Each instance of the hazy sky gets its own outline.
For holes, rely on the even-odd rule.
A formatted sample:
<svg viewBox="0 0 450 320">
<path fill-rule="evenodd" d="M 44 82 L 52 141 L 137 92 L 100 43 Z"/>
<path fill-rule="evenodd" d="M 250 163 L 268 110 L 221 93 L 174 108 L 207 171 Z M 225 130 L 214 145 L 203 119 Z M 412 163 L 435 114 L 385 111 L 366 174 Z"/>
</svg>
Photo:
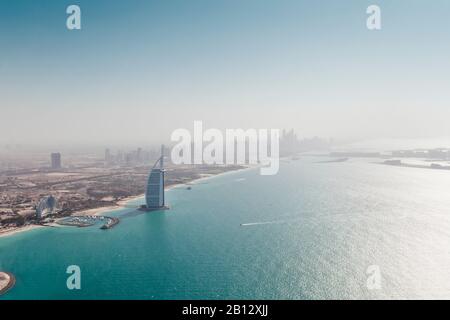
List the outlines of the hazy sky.
<svg viewBox="0 0 450 320">
<path fill-rule="evenodd" d="M 232 128 L 294 128 L 302 136 L 318 136 L 339 138 L 442 137 L 450 134 L 450 0 L 391 0 L 387 1 L 343 0 L 208 0 L 110 1 L 0 0 L 0 142 L 29 143 L 44 141 L 50 143 L 112 143 L 168 141 L 172 130 L 182 127 L 192 130 L 193 120 L 203 120 L 205 127 Z M 366 27 L 366 8 L 372 4 L 380 5 L 382 12 L 382 31 L 369 31 Z M 66 7 L 77 3 L 82 9 L 82 30 L 69 31 L 66 27 Z"/>
</svg>

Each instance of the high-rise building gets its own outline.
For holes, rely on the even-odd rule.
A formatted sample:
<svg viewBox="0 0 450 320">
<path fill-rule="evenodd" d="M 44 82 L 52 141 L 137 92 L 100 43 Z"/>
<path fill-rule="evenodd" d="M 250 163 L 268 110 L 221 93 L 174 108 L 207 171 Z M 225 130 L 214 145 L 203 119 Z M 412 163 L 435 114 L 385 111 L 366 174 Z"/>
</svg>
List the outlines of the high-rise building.
<svg viewBox="0 0 450 320">
<path fill-rule="evenodd" d="M 142 161 L 142 148 L 138 148 L 137 150 L 136 157 L 136 161 L 139 165 Z"/>
<path fill-rule="evenodd" d="M 112 157 L 111 156 L 110 149 L 106 148 L 108 149 L 105 149 L 105 164 L 108 165 L 110 164 L 112 159 L 111 159 Z"/>
<path fill-rule="evenodd" d="M 165 205 L 164 184 L 164 144 L 161 148 L 161 155 L 159 159 L 155 163 L 150 173 L 148 180 L 146 194 L 145 193 L 146 201 L 146 205 L 143 209 L 150 211 L 152 210 L 167 209 Z"/>
<path fill-rule="evenodd" d="M 51 168 L 54 169 L 60 169 L 61 167 L 61 154 L 59 153 L 52 153 L 51 156 Z"/>
<path fill-rule="evenodd" d="M 44 217 L 44 215 L 53 213 L 54 210 L 56 206 L 56 199 L 52 196 L 51 195 L 42 198 L 36 207 L 36 216 L 39 220 L 40 219 Z"/>
</svg>

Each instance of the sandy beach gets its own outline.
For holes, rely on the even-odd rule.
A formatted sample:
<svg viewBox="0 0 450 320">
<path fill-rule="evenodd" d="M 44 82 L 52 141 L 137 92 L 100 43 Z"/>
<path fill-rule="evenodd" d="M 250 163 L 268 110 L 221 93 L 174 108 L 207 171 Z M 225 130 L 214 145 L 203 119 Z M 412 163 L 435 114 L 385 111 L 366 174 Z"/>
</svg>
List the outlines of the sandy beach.
<svg viewBox="0 0 450 320">
<path fill-rule="evenodd" d="M 13 235 L 19 233 L 35 229 L 44 227 L 45 226 L 35 225 L 26 225 L 26 226 L 15 228 L 4 229 L 0 231 L 0 238 Z"/>
<path fill-rule="evenodd" d="M 15 285 L 15 277 L 11 273 L 5 272 L 0 272 L 0 295 L 4 294 L 5 293 Z"/>
</svg>

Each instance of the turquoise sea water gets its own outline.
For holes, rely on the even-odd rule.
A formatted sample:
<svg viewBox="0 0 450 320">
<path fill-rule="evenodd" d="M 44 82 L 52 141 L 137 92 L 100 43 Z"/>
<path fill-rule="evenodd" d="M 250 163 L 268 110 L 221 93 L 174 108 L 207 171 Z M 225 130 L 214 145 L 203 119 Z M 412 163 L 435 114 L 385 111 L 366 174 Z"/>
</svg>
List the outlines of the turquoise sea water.
<svg viewBox="0 0 450 320">
<path fill-rule="evenodd" d="M 274 176 L 261 176 L 258 169 L 230 173 L 199 182 L 190 191 L 181 186 L 166 193 L 171 209 L 163 212 L 145 213 L 125 208 L 107 214 L 120 217 L 121 221 L 115 228 L 106 231 L 95 228 L 42 228 L 0 239 L 0 269 L 14 273 L 17 278 L 16 286 L 1 299 L 243 299 L 450 298 L 450 171 L 392 167 L 373 163 L 369 160 L 352 160 L 341 163 L 316 163 L 317 159 L 306 157 L 298 161 L 282 162 L 279 174 Z M 66 267 L 77 264 L 81 269 L 81 290 L 68 290 L 66 286 Z M 366 268 L 377 264 L 381 275 L 381 289 L 368 290 Z"/>
</svg>

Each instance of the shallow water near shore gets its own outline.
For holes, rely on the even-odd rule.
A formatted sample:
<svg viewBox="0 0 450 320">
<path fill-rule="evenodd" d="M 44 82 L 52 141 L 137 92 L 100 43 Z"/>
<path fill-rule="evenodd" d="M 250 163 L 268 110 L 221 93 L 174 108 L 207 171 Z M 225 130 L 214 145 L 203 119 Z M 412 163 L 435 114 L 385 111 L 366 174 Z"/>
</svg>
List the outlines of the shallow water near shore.
<svg viewBox="0 0 450 320">
<path fill-rule="evenodd" d="M 0 239 L 0 270 L 12 272 L 16 277 L 16 286 L 0 299 L 239 299 L 450 298 L 450 196 L 450 172 L 385 166 L 361 159 L 338 163 L 317 163 L 317 158 L 305 157 L 298 161 L 281 162 L 280 173 L 274 176 L 260 176 L 258 168 L 228 173 L 193 184 L 191 191 L 182 185 L 167 192 L 166 197 L 171 208 L 167 211 L 146 213 L 130 208 L 119 209 L 103 214 L 120 218 L 120 223 L 111 230 L 101 230 L 96 226 L 85 228 L 62 227 L 58 228 L 40 228 Z M 81 290 L 68 290 L 66 268 L 77 264 L 81 269 Z M 378 266 L 381 273 L 381 289 L 368 290 L 366 269 L 372 265 Z M 143 199 L 133 200 L 130 206 L 143 203 Z"/>
</svg>

